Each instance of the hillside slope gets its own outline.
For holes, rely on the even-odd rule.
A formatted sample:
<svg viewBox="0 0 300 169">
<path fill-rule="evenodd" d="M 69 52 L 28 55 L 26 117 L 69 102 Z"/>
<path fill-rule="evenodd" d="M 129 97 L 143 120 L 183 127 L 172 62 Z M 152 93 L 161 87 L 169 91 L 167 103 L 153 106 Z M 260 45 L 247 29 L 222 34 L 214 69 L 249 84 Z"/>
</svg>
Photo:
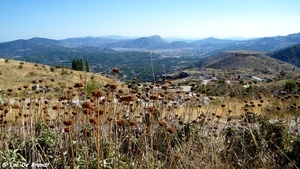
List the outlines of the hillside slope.
<svg viewBox="0 0 300 169">
<path fill-rule="evenodd" d="M 104 85 L 113 81 L 112 79 L 104 77 L 98 74 L 91 73 L 87 73 L 80 71 L 76 71 L 68 69 L 60 68 L 56 68 L 44 65 L 27 62 L 11 60 L 0 59 L 0 86 L 1 90 L 6 90 L 9 88 L 17 91 L 19 87 L 23 88 L 23 85 L 29 85 L 29 88 L 32 84 L 33 86 L 32 81 L 37 81 L 42 80 L 44 85 L 47 84 L 54 88 L 59 88 L 63 89 L 72 86 L 78 82 L 85 82 L 85 77 L 88 83 L 92 78 L 100 85 Z M 51 79 L 55 80 L 52 83 Z"/>
<path fill-rule="evenodd" d="M 300 44 L 299 44 L 285 48 L 281 50 L 275 51 L 268 54 L 270 57 L 286 62 L 294 65 L 298 67 L 300 67 Z"/>
<path fill-rule="evenodd" d="M 206 68 L 222 70 L 227 71 L 236 71 L 255 74 L 258 75 L 273 75 L 278 76 L 284 72 L 292 76 L 296 75 L 300 72 L 300 68 L 285 62 L 267 56 L 263 53 L 254 52 L 240 51 L 232 51 L 230 52 L 224 52 L 211 56 L 200 61 L 194 64 L 194 67 L 199 68 Z"/>
</svg>

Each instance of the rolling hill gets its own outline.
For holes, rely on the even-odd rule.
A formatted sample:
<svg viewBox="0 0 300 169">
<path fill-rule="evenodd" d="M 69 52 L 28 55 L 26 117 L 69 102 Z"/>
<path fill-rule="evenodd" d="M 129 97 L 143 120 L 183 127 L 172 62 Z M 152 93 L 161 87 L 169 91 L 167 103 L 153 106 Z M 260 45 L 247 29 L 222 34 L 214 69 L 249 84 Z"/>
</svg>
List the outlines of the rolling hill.
<svg viewBox="0 0 300 169">
<path fill-rule="evenodd" d="M 300 67 L 300 44 L 297 44 L 283 49 L 268 53 L 269 56 L 276 59 L 292 64 L 298 67 Z"/>
<path fill-rule="evenodd" d="M 6 58 L 17 58 L 32 55 L 45 53 L 50 52 L 58 52 L 56 51 L 65 52 L 79 52 L 81 53 L 94 52 L 113 53 L 118 51 L 115 51 L 115 50 L 103 47 L 83 46 L 77 47 L 68 47 L 73 45 L 70 44 L 66 45 L 65 41 L 54 40 L 50 39 L 42 38 L 31 38 L 33 39 L 23 40 L 18 40 L 10 42 L 0 43 L 0 56 Z M 76 46 L 76 42 L 75 45 Z"/>
<path fill-rule="evenodd" d="M 300 68 L 290 64 L 270 57 L 263 53 L 256 52 L 240 51 L 227 51 L 229 52 L 224 52 L 205 58 L 200 61 L 195 63 L 191 68 L 195 68 L 200 69 L 206 68 L 226 71 L 229 72 L 241 72 L 265 76 L 269 75 L 276 76 L 280 76 L 284 72 L 292 76 L 296 75 L 300 72 Z"/>
<path fill-rule="evenodd" d="M 6 59 L 0 58 L 0 82 L 1 80 L 0 88 L 0 92 L 5 89 L 5 91 L 9 88 L 17 91 L 19 87 L 23 88 L 23 84 L 24 85 L 28 84 L 30 88 L 33 84 L 32 81 L 37 81 L 42 80 L 44 85 L 48 84 L 52 88 L 63 89 L 72 86 L 76 83 L 80 82 L 84 82 L 86 76 L 87 78 L 87 83 L 93 79 L 100 85 L 105 85 L 105 84 L 113 82 L 113 79 L 108 78 L 103 76 L 99 74 L 91 73 L 86 73 L 81 71 L 77 71 L 63 68 L 53 67 L 46 65 L 39 64 L 21 61 L 18 61 L 10 59 Z M 50 81 L 52 78 L 54 81 Z"/>
</svg>

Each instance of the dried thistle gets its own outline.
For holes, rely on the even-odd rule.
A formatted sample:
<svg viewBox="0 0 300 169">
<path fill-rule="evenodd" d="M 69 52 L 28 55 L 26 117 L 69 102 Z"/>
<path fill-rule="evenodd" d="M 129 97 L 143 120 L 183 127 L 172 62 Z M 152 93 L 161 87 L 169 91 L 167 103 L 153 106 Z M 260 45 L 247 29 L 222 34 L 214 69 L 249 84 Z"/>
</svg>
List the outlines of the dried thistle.
<svg viewBox="0 0 300 169">
<path fill-rule="evenodd" d="M 159 125 L 162 127 L 165 127 L 166 126 L 166 122 L 164 121 L 159 121 Z"/>
<path fill-rule="evenodd" d="M 59 110 L 60 108 L 60 106 L 58 105 L 56 105 L 51 108 L 54 110 Z"/>
<path fill-rule="evenodd" d="M 98 124 L 97 118 L 95 117 L 91 118 L 90 119 L 89 121 L 91 121 L 89 122 L 95 125 Z"/>
<path fill-rule="evenodd" d="M 93 91 L 92 92 L 92 96 L 98 98 L 102 96 L 102 92 L 99 90 L 95 90 Z"/>
<path fill-rule="evenodd" d="M 147 109 L 148 112 L 154 112 L 155 111 L 155 107 L 153 106 L 148 106 Z"/>
<path fill-rule="evenodd" d="M 173 127 L 169 126 L 167 129 L 167 131 L 171 134 L 175 132 L 175 129 Z"/>
<path fill-rule="evenodd" d="M 92 109 L 93 107 L 92 103 L 89 101 L 84 102 L 82 103 L 82 107 L 86 109 Z"/>
<path fill-rule="evenodd" d="M 130 121 L 130 124 L 128 125 L 132 126 L 136 126 L 137 123 L 134 121 Z"/>
<path fill-rule="evenodd" d="M 63 122 L 64 125 L 67 126 L 71 126 L 73 124 L 73 120 L 71 119 L 65 119 Z"/>
<path fill-rule="evenodd" d="M 123 126 L 123 128 L 126 124 L 126 120 L 122 118 L 120 118 L 117 120 L 117 124 L 120 126 Z"/>
<path fill-rule="evenodd" d="M 73 127 L 69 126 L 64 128 L 64 132 L 68 133 L 71 132 L 72 128 Z"/>
<path fill-rule="evenodd" d="M 74 88 L 79 88 L 83 87 L 83 84 L 80 82 L 76 83 L 75 82 Z"/>
<path fill-rule="evenodd" d="M 112 91 L 116 90 L 118 86 L 117 84 L 108 84 L 109 89 Z"/>
<path fill-rule="evenodd" d="M 128 95 L 120 97 L 119 101 L 122 102 L 130 102 L 135 100 L 135 98 L 131 95 Z"/>
<path fill-rule="evenodd" d="M 150 96 L 150 99 L 153 100 L 158 100 L 158 98 L 159 98 L 157 94 L 154 94 Z"/>
</svg>

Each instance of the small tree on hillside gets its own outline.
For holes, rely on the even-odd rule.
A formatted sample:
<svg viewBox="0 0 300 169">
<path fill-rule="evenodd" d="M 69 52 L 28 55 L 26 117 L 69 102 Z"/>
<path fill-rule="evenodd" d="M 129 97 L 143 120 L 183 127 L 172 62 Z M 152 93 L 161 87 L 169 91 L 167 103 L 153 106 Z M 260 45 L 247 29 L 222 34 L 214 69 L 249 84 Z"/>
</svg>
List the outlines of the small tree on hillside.
<svg viewBox="0 0 300 169">
<path fill-rule="evenodd" d="M 85 63 L 85 68 L 86 72 L 90 72 L 90 66 L 88 60 L 86 58 Z"/>
<path fill-rule="evenodd" d="M 75 70 L 83 71 L 84 69 L 83 60 L 81 59 L 73 59 L 72 62 L 72 69 Z"/>
</svg>

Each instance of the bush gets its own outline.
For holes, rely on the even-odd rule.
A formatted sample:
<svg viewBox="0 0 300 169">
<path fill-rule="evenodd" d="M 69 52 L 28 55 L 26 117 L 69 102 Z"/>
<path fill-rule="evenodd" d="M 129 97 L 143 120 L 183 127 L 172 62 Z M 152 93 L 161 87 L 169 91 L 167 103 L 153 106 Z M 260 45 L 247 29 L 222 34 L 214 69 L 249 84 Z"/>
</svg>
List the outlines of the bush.
<svg viewBox="0 0 300 169">
<path fill-rule="evenodd" d="M 291 92 L 295 89 L 296 89 L 297 86 L 295 82 L 293 81 L 287 81 L 284 86 L 284 90 L 285 90 L 289 92 Z"/>
<path fill-rule="evenodd" d="M 91 94 L 92 91 L 95 90 L 99 89 L 101 87 L 100 84 L 99 84 L 94 80 L 90 80 L 87 84 L 87 93 L 90 94 Z"/>
<path fill-rule="evenodd" d="M 55 70 L 55 68 L 54 67 L 50 67 L 50 72 L 54 72 Z"/>
<path fill-rule="evenodd" d="M 64 69 L 61 70 L 61 75 L 69 75 L 68 71 L 67 71 Z"/>
</svg>

